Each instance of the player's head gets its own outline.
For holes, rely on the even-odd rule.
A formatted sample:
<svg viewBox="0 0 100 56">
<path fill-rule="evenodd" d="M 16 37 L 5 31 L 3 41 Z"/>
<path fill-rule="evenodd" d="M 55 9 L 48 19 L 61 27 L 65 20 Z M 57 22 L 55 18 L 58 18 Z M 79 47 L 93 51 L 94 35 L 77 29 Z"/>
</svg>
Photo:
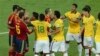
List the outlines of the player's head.
<svg viewBox="0 0 100 56">
<path fill-rule="evenodd" d="M 29 17 L 25 17 L 24 20 L 24 21 L 27 25 L 30 21 Z"/>
<path fill-rule="evenodd" d="M 45 19 L 45 15 L 44 14 L 40 14 L 39 17 L 40 21 L 44 21 Z"/>
<path fill-rule="evenodd" d="M 17 11 L 19 9 L 19 5 L 13 5 L 13 6 L 12 10 L 15 11 Z"/>
<path fill-rule="evenodd" d="M 85 15 L 85 16 L 89 14 L 90 14 L 91 10 L 91 7 L 88 5 L 87 5 L 82 9 L 83 11 L 83 15 Z"/>
<path fill-rule="evenodd" d="M 52 14 L 52 10 L 50 8 L 46 8 L 45 10 L 45 14 L 51 15 Z"/>
<path fill-rule="evenodd" d="M 98 20 L 100 20 L 100 11 L 98 14 Z"/>
<path fill-rule="evenodd" d="M 21 7 L 20 8 L 20 12 L 25 12 L 25 9 Z"/>
<path fill-rule="evenodd" d="M 71 10 L 73 11 L 77 11 L 76 10 L 78 6 L 75 2 L 74 4 L 73 2 Z"/>
<path fill-rule="evenodd" d="M 40 15 L 36 12 L 33 12 L 32 14 L 32 18 L 37 20 L 39 16 Z"/>
<path fill-rule="evenodd" d="M 24 20 L 25 12 L 19 12 L 19 18 Z"/>
<path fill-rule="evenodd" d="M 59 19 L 61 15 L 59 11 L 55 10 L 54 13 L 54 17 Z"/>
</svg>

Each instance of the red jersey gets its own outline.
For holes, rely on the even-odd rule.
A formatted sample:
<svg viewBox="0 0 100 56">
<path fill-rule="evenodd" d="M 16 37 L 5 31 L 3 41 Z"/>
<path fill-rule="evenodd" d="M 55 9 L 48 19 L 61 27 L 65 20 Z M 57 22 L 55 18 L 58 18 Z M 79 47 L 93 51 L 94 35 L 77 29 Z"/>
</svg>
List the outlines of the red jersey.
<svg viewBox="0 0 100 56">
<path fill-rule="evenodd" d="M 15 28 L 14 24 L 15 25 L 14 21 L 15 23 L 15 16 L 18 16 L 14 13 L 13 13 L 9 16 L 8 21 L 8 22 L 9 27 L 10 25 L 9 29 L 9 35 L 15 35 L 15 29 L 14 26 Z M 10 28 L 10 27 L 14 27 L 13 28 Z"/>
<path fill-rule="evenodd" d="M 49 15 L 48 17 L 46 14 L 45 18 L 45 22 L 46 20 L 49 24 L 51 20 L 50 16 Z"/>
<path fill-rule="evenodd" d="M 16 22 L 16 28 L 17 38 L 21 40 L 26 40 L 27 38 L 27 34 L 31 33 L 30 32 L 27 27 L 25 23 L 23 21 L 19 20 Z"/>
<path fill-rule="evenodd" d="M 46 15 L 45 17 L 45 21 L 49 23 L 51 22 L 51 20 L 50 16 Z M 48 30 L 47 28 L 48 32 L 50 32 L 49 28 Z"/>
</svg>

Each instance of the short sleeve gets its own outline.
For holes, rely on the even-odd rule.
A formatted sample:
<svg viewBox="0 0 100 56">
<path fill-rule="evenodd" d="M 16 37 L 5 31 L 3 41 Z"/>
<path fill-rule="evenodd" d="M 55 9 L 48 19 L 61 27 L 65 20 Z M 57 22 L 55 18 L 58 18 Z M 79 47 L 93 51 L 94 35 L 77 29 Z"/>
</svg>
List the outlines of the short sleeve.
<svg viewBox="0 0 100 56">
<path fill-rule="evenodd" d="M 35 25 L 35 22 L 33 21 L 30 22 L 32 23 L 30 24 Z"/>
<path fill-rule="evenodd" d="M 65 17 L 68 17 L 68 14 L 70 13 L 66 12 L 65 15 Z"/>
<path fill-rule="evenodd" d="M 47 22 L 46 22 L 48 27 L 50 28 L 51 26 L 51 24 Z"/>
</svg>

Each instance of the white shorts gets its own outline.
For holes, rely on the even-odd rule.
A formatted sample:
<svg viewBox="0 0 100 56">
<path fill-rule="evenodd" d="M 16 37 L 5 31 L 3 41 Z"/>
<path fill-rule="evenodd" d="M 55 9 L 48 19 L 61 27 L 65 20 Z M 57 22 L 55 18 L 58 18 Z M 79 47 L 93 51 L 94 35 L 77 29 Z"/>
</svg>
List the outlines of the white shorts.
<svg viewBox="0 0 100 56">
<path fill-rule="evenodd" d="M 99 53 L 100 53 L 100 42 L 96 42 L 96 52 Z"/>
<path fill-rule="evenodd" d="M 42 51 L 44 52 L 42 53 L 50 53 L 49 45 L 49 41 L 36 41 L 35 48 L 35 52 L 38 53 Z"/>
<path fill-rule="evenodd" d="M 82 41 L 80 35 L 81 34 L 79 34 L 67 33 L 66 37 L 66 41 L 73 41 L 73 40 L 77 41 L 77 43 L 81 42 Z"/>
<path fill-rule="evenodd" d="M 92 47 L 93 45 L 93 38 L 91 37 L 84 37 L 84 42 L 83 40 L 84 46 Z"/>
<path fill-rule="evenodd" d="M 52 42 L 51 45 L 51 50 L 54 52 L 59 52 L 57 51 L 61 52 L 65 52 L 66 50 L 65 46 L 66 48 L 65 43 L 64 41 L 61 42 Z"/>
</svg>

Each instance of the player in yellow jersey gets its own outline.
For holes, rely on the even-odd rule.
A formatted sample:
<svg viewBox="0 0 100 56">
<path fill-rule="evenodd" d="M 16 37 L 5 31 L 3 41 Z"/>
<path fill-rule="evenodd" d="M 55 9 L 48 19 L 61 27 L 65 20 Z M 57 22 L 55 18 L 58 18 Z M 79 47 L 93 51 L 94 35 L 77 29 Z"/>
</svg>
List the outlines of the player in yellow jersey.
<svg viewBox="0 0 100 56">
<path fill-rule="evenodd" d="M 82 40 L 81 42 L 80 31 L 80 20 L 79 19 L 81 15 L 80 14 L 77 10 L 78 5 L 76 4 L 72 4 L 72 6 L 71 11 L 65 13 L 65 16 L 61 18 L 67 18 L 68 20 L 69 26 L 68 27 L 68 31 L 66 35 L 66 47 L 68 52 L 68 50 L 70 41 L 76 40 L 74 41 L 76 41 L 78 45 L 78 49 L 79 55 L 77 56 L 81 56 L 82 54 L 82 45 L 81 44 Z"/>
<path fill-rule="evenodd" d="M 93 30 L 95 20 L 94 16 L 93 16 L 90 14 L 91 8 L 89 5 L 87 5 L 81 10 L 83 10 L 82 14 L 83 12 L 83 28 L 85 29 L 84 34 L 84 39 L 83 43 L 84 41 L 85 52 L 85 56 L 92 56 L 89 54 L 89 50 L 93 52 L 95 52 L 95 49 L 93 47 L 93 42 L 94 32 L 94 28 Z"/>
<path fill-rule="evenodd" d="M 39 56 L 39 54 L 42 50 L 45 55 L 46 53 L 46 56 L 51 56 L 49 55 L 50 51 L 49 48 L 49 44 L 48 33 L 47 28 L 50 28 L 52 26 L 47 22 L 45 22 L 45 18 L 44 14 L 40 14 L 39 18 L 40 18 L 38 22 L 35 23 L 33 22 L 34 23 L 30 22 L 33 24 L 35 32 L 36 32 L 36 38 L 35 51 L 35 56 Z"/>
<path fill-rule="evenodd" d="M 97 52 L 96 56 L 100 56 L 100 12 L 98 15 L 98 19 L 96 23 L 96 31 L 95 38 L 96 48 L 96 52 Z"/>
<path fill-rule="evenodd" d="M 64 20 L 60 19 L 60 12 L 58 11 L 54 11 L 54 15 L 55 19 L 56 19 L 53 27 L 55 28 L 52 33 L 53 35 L 53 39 L 51 45 L 52 52 L 51 56 L 55 56 L 55 54 L 54 53 L 59 51 L 63 53 L 63 56 L 67 56 L 67 53 L 64 51 L 66 51 L 65 47 L 65 43 L 64 32 L 64 26 L 63 21 Z"/>
<path fill-rule="evenodd" d="M 32 14 L 32 18 L 29 20 L 33 23 L 35 23 L 39 21 L 38 19 L 39 15 L 37 12 L 33 12 Z M 34 52 L 36 40 L 36 32 L 34 30 L 35 39 L 34 43 L 33 52 Z M 29 24 L 29 26 L 34 26 L 31 24 Z"/>
</svg>

